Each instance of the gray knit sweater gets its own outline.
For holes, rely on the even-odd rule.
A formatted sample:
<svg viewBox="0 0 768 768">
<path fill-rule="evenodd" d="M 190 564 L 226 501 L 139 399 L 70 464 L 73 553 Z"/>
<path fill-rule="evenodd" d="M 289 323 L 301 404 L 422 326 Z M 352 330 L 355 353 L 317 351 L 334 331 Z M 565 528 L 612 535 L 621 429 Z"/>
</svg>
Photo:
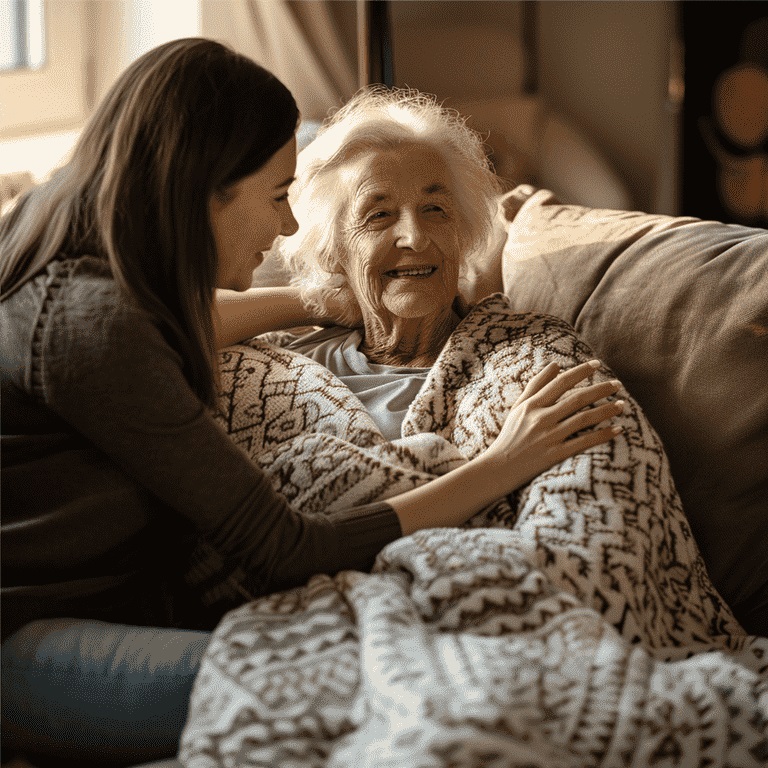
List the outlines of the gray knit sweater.
<svg viewBox="0 0 768 768">
<path fill-rule="evenodd" d="M 182 575 L 218 613 L 246 598 L 305 582 L 311 574 L 369 568 L 381 547 L 401 534 L 397 517 L 389 505 L 380 503 L 322 517 L 302 515 L 273 490 L 266 476 L 233 444 L 193 392 L 183 374 L 181 361 L 150 316 L 123 298 L 105 261 L 87 256 L 53 261 L 46 270 L 0 304 L 0 359 L 2 363 L 2 587 L 4 635 L 31 619 L 50 616 L 78 616 L 147 623 L 168 623 L 167 599 L 160 596 L 160 584 L 172 583 Z"/>
</svg>

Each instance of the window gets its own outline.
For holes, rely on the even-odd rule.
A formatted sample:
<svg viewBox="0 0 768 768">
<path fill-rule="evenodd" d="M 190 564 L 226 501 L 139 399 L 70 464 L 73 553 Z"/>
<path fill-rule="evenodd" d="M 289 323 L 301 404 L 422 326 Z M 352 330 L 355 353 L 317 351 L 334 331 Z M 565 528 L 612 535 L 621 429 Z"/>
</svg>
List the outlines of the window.
<svg viewBox="0 0 768 768">
<path fill-rule="evenodd" d="M 37 69 L 43 64 L 45 47 L 44 38 L 44 17 L 42 0 L 0 0 L 0 71 L 8 71 L 20 69 Z"/>
<path fill-rule="evenodd" d="M 16 43 L 16 48 L 8 56 L 18 59 L 19 53 L 37 58 L 39 66 L 0 70 L 0 140 L 49 131 L 67 130 L 81 125 L 86 114 L 86 7 L 86 0 L 0 0 L 9 27 L 2 26 L 2 38 Z M 26 31 L 28 41 L 36 23 L 45 30 L 40 37 L 39 48 L 28 42 L 22 42 L 22 26 Z M 14 32 L 10 26 L 15 17 L 17 24 Z M 35 5 L 40 13 L 32 13 Z"/>
<path fill-rule="evenodd" d="M 126 65 L 142 52 L 166 40 L 200 33 L 200 0 L 0 0 L 0 175 L 30 172 L 35 181 L 43 179 L 68 153 L 94 105 Z"/>
</svg>

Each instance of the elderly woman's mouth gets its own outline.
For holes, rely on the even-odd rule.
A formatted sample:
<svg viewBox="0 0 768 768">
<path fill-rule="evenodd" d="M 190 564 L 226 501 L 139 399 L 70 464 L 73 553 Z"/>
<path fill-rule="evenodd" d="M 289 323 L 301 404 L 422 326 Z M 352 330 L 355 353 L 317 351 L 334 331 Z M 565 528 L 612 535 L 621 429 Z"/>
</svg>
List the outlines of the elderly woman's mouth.
<svg viewBox="0 0 768 768">
<path fill-rule="evenodd" d="M 418 267 L 412 267 L 395 269 L 384 272 L 384 276 L 392 278 L 417 277 L 428 277 L 438 270 L 436 266 L 420 266 Z"/>
</svg>

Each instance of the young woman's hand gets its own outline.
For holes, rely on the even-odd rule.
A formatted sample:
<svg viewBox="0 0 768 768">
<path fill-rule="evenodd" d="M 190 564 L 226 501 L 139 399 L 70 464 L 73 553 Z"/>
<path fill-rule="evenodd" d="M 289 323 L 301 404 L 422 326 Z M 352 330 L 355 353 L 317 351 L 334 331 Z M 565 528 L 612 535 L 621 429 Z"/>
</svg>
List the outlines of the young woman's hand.
<svg viewBox="0 0 768 768">
<path fill-rule="evenodd" d="M 298 289 L 288 286 L 286 287 L 262 287 L 241 291 L 222 289 L 216 289 L 212 310 L 216 347 L 221 348 L 269 331 L 312 324 L 312 318 L 301 300 Z"/>
<path fill-rule="evenodd" d="M 345 288 L 338 288 L 326 293 L 323 297 L 322 303 L 318 302 L 309 302 L 313 310 L 313 320 L 315 324 L 322 326 L 330 326 L 339 325 L 351 328 L 358 328 L 363 326 L 362 313 L 359 306 L 352 296 L 350 291 Z"/>
<path fill-rule="evenodd" d="M 594 405 L 598 401 L 616 393 L 622 384 L 616 380 L 575 387 L 595 372 L 600 361 L 592 361 L 561 372 L 555 363 L 550 364 L 532 378 L 508 414 L 500 433 L 483 456 L 503 468 L 507 483 L 513 482 L 515 488 L 525 484 L 542 472 L 562 461 L 593 446 L 606 442 L 616 436 L 621 429 L 610 424 L 596 429 L 590 429 L 622 413 L 624 403 L 620 400 Z"/>
</svg>

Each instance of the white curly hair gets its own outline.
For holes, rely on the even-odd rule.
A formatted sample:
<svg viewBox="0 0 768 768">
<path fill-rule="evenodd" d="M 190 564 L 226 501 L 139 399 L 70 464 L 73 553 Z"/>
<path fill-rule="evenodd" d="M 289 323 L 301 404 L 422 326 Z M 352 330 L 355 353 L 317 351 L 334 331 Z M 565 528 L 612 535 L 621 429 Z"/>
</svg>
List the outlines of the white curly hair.
<svg viewBox="0 0 768 768">
<path fill-rule="evenodd" d="M 390 89 L 379 85 L 363 89 L 323 123 L 314 141 L 299 153 L 295 181 L 289 190 L 292 208 L 301 226 L 296 234 L 279 240 L 275 248 L 291 275 L 291 284 L 298 286 L 305 304 L 318 315 L 323 315 L 328 298 L 333 297 L 335 306 L 350 306 L 349 321 L 357 315 L 357 302 L 341 266 L 347 254 L 342 211 L 346 206 L 351 190 L 340 183 L 338 170 L 357 156 L 375 150 L 390 150 L 404 143 L 426 145 L 442 153 L 452 174 L 458 212 L 458 225 L 461 257 L 460 275 L 473 260 L 484 258 L 492 241 L 501 185 L 488 159 L 481 135 L 467 126 L 458 112 L 443 107 L 433 96 L 411 89 Z"/>
</svg>

